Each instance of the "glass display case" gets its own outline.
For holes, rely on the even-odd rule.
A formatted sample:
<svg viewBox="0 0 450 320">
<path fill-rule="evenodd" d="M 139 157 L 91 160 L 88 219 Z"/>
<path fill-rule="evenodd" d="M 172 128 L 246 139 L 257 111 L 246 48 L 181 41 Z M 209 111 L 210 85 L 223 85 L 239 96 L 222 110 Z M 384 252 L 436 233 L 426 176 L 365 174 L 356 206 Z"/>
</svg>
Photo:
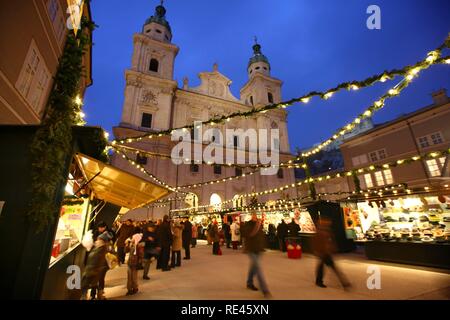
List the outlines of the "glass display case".
<svg viewBox="0 0 450 320">
<path fill-rule="evenodd" d="M 370 222 L 370 226 L 366 229 L 362 228 L 364 233 L 363 239 L 369 240 L 386 241 L 402 241 L 415 242 L 438 243 L 450 243 L 450 197 L 426 196 L 421 197 L 408 197 L 385 201 L 358 203 L 358 208 L 360 212 L 360 220 L 364 219 L 364 215 L 368 215 L 373 217 Z M 379 211 L 378 218 L 376 220 L 376 213 L 369 213 L 374 211 Z"/>
</svg>

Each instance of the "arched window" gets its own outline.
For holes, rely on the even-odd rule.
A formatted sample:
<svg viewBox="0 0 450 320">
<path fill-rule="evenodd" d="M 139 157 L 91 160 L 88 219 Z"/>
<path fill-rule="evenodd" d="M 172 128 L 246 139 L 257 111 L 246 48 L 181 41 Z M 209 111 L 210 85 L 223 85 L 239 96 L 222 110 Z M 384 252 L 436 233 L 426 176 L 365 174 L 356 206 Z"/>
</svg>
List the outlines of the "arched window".
<svg viewBox="0 0 450 320">
<path fill-rule="evenodd" d="M 253 96 L 250 96 L 250 101 L 251 105 L 254 105 Z"/>
<path fill-rule="evenodd" d="M 241 208 L 245 206 L 245 198 L 236 194 L 233 198 L 232 200 L 233 202 L 233 208 Z"/>
<path fill-rule="evenodd" d="M 221 197 L 217 193 L 213 193 L 210 198 L 210 204 L 214 210 L 220 210 L 222 206 L 222 201 Z"/>
<path fill-rule="evenodd" d="M 269 103 L 273 103 L 273 96 L 271 92 L 268 92 L 268 101 Z"/>
<path fill-rule="evenodd" d="M 149 70 L 154 72 L 158 72 L 159 67 L 159 63 L 157 59 L 152 58 L 150 61 L 150 65 Z"/>
</svg>

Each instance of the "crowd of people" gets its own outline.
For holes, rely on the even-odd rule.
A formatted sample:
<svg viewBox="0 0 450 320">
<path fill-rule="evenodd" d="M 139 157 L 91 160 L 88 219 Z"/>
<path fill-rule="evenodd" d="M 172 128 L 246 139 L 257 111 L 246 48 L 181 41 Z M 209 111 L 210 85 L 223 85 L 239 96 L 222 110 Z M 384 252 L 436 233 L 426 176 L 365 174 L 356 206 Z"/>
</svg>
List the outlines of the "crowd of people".
<svg viewBox="0 0 450 320">
<path fill-rule="evenodd" d="M 106 272 L 116 264 L 127 264 L 127 295 L 132 295 L 138 293 L 138 270 L 143 270 L 142 280 L 150 280 L 149 273 L 152 262 L 156 260 L 156 268 L 164 272 L 181 267 L 182 263 L 182 251 L 184 251 L 184 260 L 191 260 L 191 248 L 195 248 L 197 244 L 197 239 L 205 239 L 212 248 L 212 255 L 222 255 L 221 244 L 232 250 L 237 250 L 242 246 L 249 257 L 250 263 L 247 280 L 247 288 L 251 290 L 259 290 L 254 284 L 254 277 L 258 279 L 261 290 L 265 297 L 271 296 L 262 272 L 260 261 L 261 254 L 266 248 L 277 249 L 286 252 L 286 238 L 291 237 L 297 237 L 301 229 L 294 219 L 288 224 L 283 220 L 277 227 L 270 225 L 266 234 L 261 221 L 254 212 L 250 221 L 241 223 L 237 220 L 225 220 L 220 229 L 217 220 L 211 220 L 207 227 L 200 224 L 190 222 L 188 217 L 172 219 L 167 215 L 156 221 L 148 221 L 134 222 L 130 219 L 123 222 L 115 222 L 110 229 L 104 222 L 97 223 L 92 233 L 92 244 L 85 245 L 88 254 L 82 280 L 82 299 L 87 299 L 87 292 L 91 289 L 91 299 L 105 299 L 104 290 Z M 323 281 L 323 270 L 325 265 L 329 266 L 336 273 L 344 288 L 348 288 L 350 284 L 339 270 L 332 259 L 332 255 L 336 250 L 335 242 L 329 219 L 323 218 L 319 223 L 318 230 L 313 243 L 314 251 L 319 260 L 316 272 L 316 285 L 325 289 Z M 126 253 L 129 257 L 126 262 Z"/>
</svg>

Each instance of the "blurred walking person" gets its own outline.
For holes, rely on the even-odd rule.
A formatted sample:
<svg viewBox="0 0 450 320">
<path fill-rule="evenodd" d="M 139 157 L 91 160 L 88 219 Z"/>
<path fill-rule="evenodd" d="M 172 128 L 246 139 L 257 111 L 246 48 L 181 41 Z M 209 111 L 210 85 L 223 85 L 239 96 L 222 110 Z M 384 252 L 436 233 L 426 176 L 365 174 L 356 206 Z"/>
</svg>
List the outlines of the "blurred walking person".
<svg viewBox="0 0 450 320">
<path fill-rule="evenodd" d="M 144 265 L 143 280 L 150 280 L 150 277 L 148 275 L 150 267 L 152 260 L 158 258 L 160 252 L 159 241 L 157 235 L 155 231 L 155 224 L 151 221 L 147 226 L 145 231 L 143 235 L 143 241 L 145 241 L 144 256 Z"/>
<path fill-rule="evenodd" d="M 244 245 L 245 251 L 248 255 L 250 260 L 250 265 L 248 273 L 247 282 L 247 288 L 251 290 L 257 291 L 258 289 L 254 284 L 254 278 L 256 275 L 261 289 L 263 293 L 266 298 L 270 298 L 271 296 L 262 272 L 260 264 L 260 260 L 261 254 L 264 250 L 265 246 L 265 235 L 261 221 L 257 218 L 257 214 L 254 212 L 252 215 L 252 220 L 246 223 L 244 230 L 243 236 L 245 240 Z"/>
<path fill-rule="evenodd" d="M 313 240 L 313 247 L 315 255 L 319 258 L 319 262 L 316 271 L 316 285 L 322 288 L 326 288 L 326 286 L 323 282 L 324 269 L 324 265 L 329 266 L 335 273 L 344 289 L 348 289 L 350 286 L 350 284 L 342 272 L 338 269 L 333 260 L 332 256 L 336 251 L 336 244 L 334 235 L 331 229 L 332 222 L 330 218 L 326 217 L 320 217 L 319 223 L 318 230 Z"/>
</svg>

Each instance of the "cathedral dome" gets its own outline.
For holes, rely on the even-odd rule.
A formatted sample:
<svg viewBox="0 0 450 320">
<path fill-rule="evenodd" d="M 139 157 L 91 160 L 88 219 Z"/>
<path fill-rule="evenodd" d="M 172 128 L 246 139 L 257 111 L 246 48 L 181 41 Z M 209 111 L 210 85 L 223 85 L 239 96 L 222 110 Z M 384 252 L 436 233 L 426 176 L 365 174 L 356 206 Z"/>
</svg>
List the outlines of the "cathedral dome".
<svg viewBox="0 0 450 320">
<path fill-rule="evenodd" d="M 257 43 L 256 42 L 253 46 L 254 55 L 250 58 L 248 65 L 249 68 L 253 63 L 262 62 L 266 63 L 269 65 L 270 65 L 268 60 L 266 56 L 262 54 L 261 49 L 261 45 L 260 45 Z"/>
<path fill-rule="evenodd" d="M 171 34 L 171 28 L 169 22 L 165 19 L 166 10 L 162 4 L 160 5 L 158 5 L 155 9 L 155 14 L 146 20 L 145 25 L 147 25 L 153 22 L 161 25 L 167 28 L 167 29 Z"/>
</svg>

